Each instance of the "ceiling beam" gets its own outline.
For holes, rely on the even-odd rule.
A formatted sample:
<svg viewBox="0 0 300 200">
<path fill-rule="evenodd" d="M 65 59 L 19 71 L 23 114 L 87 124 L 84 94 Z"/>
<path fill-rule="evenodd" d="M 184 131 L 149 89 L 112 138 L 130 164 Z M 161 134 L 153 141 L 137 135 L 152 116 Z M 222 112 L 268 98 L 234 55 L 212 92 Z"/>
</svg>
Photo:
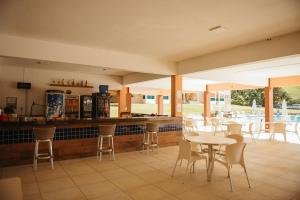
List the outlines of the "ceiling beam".
<svg viewBox="0 0 300 200">
<path fill-rule="evenodd" d="M 242 64 L 249 63 L 281 57 L 295 55 L 300 54 L 300 31 L 288 34 L 249 44 L 240 46 L 225 50 L 212 53 L 181 61 L 177 63 L 177 72 L 182 75 L 192 73 L 209 70 L 226 67 Z"/>
<path fill-rule="evenodd" d="M 300 77 L 299 75 L 297 76 L 281 77 L 274 78 L 270 78 L 269 81 L 269 86 L 272 87 L 281 87 L 296 86 L 300 86 Z"/>
<path fill-rule="evenodd" d="M 175 63 L 160 60 L 149 57 L 134 54 L 106 49 L 94 48 L 87 47 L 42 40 L 33 39 L 29 38 L 12 36 L 0 34 L 0 56 L 4 56 L 13 57 L 33 59 L 46 61 L 50 61 L 76 64 L 92 66 L 104 67 L 135 72 L 151 73 L 155 72 L 162 75 L 169 75 L 176 74 L 176 68 Z"/>
<path fill-rule="evenodd" d="M 243 84 L 229 83 L 218 83 L 214 84 L 209 84 L 206 86 L 206 90 L 209 92 L 218 91 L 235 90 L 239 90 L 254 89 L 261 88 L 260 86 L 248 85 Z"/>
<path fill-rule="evenodd" d="M 170 76 L 156 74 L 142 73 L 130 73 L 130 74 L 123 76 L 123 85 L 125 86 L 127 85 L 141 82 L 154 80 L 168 77 Z"/>
</svg>

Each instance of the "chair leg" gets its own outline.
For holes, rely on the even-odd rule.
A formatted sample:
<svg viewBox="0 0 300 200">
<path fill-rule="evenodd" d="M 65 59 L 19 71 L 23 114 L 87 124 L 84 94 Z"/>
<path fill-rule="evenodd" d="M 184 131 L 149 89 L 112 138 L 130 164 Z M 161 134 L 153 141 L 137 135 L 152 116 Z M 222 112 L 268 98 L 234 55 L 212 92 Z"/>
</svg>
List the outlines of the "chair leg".
<svg viewBox="0 0 300 200">
<path fill-rule="evenodd" d="M 256 143 L 253 133 L 251 131 L 251 137 L 253 142 Z"/>
<path fill-rule="evenodd" d="M 181 166 L 182 164 L 182 160 L 183 160 L 182 158 L 179 165 Z"/>
<path fill-rule="evenodd" d="M 231 193 L 233 190 L 233 188 L 231 178 L 230 168 L 228 165 L 227 169 L 228 167 L 228 174 L 230 185 Z"/>
<path fill-rule="evenodd" d="M 36 170 L 37 170 L 37 162 L 38 150 L 39 142 L 37 141 L 35 141 L 35 147 L 33 161 L 33 169 Z"/>
<path fill-rule="evenodd" d="M 246 168 L 247 167 L 243 166 L 244 170 L 247 180 L 249 188 L 251 188 L 250 183 L 246 169 Z"/>
<path fill-rule="evenodd" d="M 298 133 L 296 131 L 295 133 L 297 136 L 300 142 L 300 138 Z"/>
<path fill-rule="evenodd" d="M 53 158 L 53 151 L 52 146 L 52 142 L 50 139 L 49 144 L 49 151 L 50 157 L 51 169 L 54 169 Z"/>
<path fill-rule="evenodd" d="M 177 159 L 174 167 L 172 172 L 171 177 L 173 177 L 175 172 L 176 166 L 177 168 L 178 159 Z M 181 159 L 181 161 L 182 161 L 182 160 Z"/>
<path fill-rule="evenodd" d="M 150 133 L 147 133 L 147 153 L 149 153 L 150 141 Z"/>
<path fill-rule="evenodd" d="M 97 159 L 99 159 L 99 155 L 100 141 L 100 136 L 98 136 L 97 149 L 97 154 L 96 155 Z"/>
<path fill-rule="evenodd" d="M 145 149 L 145 147 L 144 149 L 145 145 L 146 135 L 145 136 L 146 133 L 144 131 L 143 136 L 143 140 L 142 147 L 142 151 L 146 150 Z"/>
<path fill-rule="evenodd" d="M 112 152 L 113 160 L 115 160 L 114 148 L 114 144 L 113 137 L 111 137 L 111 142 L 112 146 L 111 149 L 112 147 Z"/>
<path fill-rule="evenodd" d="M 101 162 L 102 158 L 102 153 L 103 141 L 103 137 L 100 136 L 100 150 L 99 148 L 100 154 L 99 159 Z"/>
<path fill-rule="evenodd" d="M 186 176 L 187 174 L 190 163 L 190 161 L 188 161 L 185 173 Z"/>
<path fill-rule="evenodd" d="M 157 150 L 159 153 L 159 149 L 158 138 L 158 133 L 156 131 L 156 138 Z"/>
<path fill-rule="evenodd" d="M 284 141 L 287 142 L 287 138 L 286 134 L 283 134 L 284 138 Z"/>
<path fill-rule="evenodd" d="M 194 160 L 192 167 L 193 165 L 193 173 L 195 173 L 195 162 Z"/>
</svg>

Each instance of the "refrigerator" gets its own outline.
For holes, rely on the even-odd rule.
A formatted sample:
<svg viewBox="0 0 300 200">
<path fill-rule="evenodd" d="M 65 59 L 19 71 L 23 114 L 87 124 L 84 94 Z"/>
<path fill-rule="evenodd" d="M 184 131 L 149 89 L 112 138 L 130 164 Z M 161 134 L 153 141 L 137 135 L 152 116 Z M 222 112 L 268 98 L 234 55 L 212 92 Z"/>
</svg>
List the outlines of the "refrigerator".
<svg viewBox="0 0 300 200">
<path fill-rule="evenodd" d="M 92 117 L 92 96 L 90 95 L 81 95 L 80 98 L 80 118 L 85 119 L 93 118 Z"/>
<path fill-rule="evenodd" d="M 92 117 L 95 118 L 109 118 L 110 116 L 110 101 L 111 97 L 109 93 L 93 93 L 92 96 L 92 106 L 93 104 Z"/>
<path fill-rule="evenodd" d="M 67 94 L 65 96 L 65 118 L 68 119 L 79 119 L 80 115 L 80 100 L 79 95 L 75 95 Z"/>
<path fill-rule="evenodd" d="M 59 118 L 63 118 L 65 113 L 64 108 L 64 91 L 56 90 L 47 90 L 46 93 L 46 118 L 49 119 Z"/>
</svg>

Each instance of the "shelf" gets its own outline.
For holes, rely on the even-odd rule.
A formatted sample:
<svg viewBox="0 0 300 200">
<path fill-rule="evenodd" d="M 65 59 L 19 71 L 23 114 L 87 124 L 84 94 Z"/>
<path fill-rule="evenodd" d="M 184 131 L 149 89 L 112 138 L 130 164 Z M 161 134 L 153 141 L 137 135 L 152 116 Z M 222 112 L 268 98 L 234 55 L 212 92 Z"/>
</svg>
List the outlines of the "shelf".
<svg viewBox="0 0 300 200">
<path fill-rule="evenodd" d="M 93 86 L 82 86 L 72 85 L 68 85 L 54 84 L 50 84 L 50 86 L 66 87 L 72 87 L 85 88 L 93 88 Z"/>
</svg>

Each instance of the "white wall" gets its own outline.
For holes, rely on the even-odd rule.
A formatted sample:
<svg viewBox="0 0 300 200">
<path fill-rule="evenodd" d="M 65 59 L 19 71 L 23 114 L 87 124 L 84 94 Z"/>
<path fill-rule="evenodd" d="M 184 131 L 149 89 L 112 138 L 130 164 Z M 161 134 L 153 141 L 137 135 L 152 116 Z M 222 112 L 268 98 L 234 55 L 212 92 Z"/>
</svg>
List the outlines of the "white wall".
<svg viewBox="0 0 300 200">
<path fill-rule="evenodd" d="M 6 104 L 6 97 L 17 97 L 17 110 L 18 114 L 21 114 L 21 106 L 23 109 L 23 115 L 25 111 L 25 101 L 26 91 L 22 89 L 16 89 L 16 83 L 20 81 L 31 82 L 32 86 L 32 89 L 28 90 L 27 113 L 29 115 L 31 103 L 34 101 L 39 104 L 45 104 L 45 91 L 48 89 L 59 89 L 64 91 L 68 89 L 72 90 L 72 94 L 82 95 L 85 94 L 90 94 L 93 92 L 98 92 L 98 86 L 101 84 L 109 85 L 109 89 L 120 89 L 122 82 L 122 78 L 118 76 L 98 75 L 78 73 L 63 71 L 58 71 L 41 69 L 25 68 L 18 66 L 11 66 L 0 64 L 0 107 L 4 108 Z M 49 86 L 52 80 L 57 80 L 60 79 L 71 80 L 73 79 L 77 81 L 87 80 L 89 85 L 95 86 L 92 89 L 88 88 L 83 88 L 53 87 Z M 23 70 L 24 72 L 24 81 L 23 78 Z"/>
</svg>

